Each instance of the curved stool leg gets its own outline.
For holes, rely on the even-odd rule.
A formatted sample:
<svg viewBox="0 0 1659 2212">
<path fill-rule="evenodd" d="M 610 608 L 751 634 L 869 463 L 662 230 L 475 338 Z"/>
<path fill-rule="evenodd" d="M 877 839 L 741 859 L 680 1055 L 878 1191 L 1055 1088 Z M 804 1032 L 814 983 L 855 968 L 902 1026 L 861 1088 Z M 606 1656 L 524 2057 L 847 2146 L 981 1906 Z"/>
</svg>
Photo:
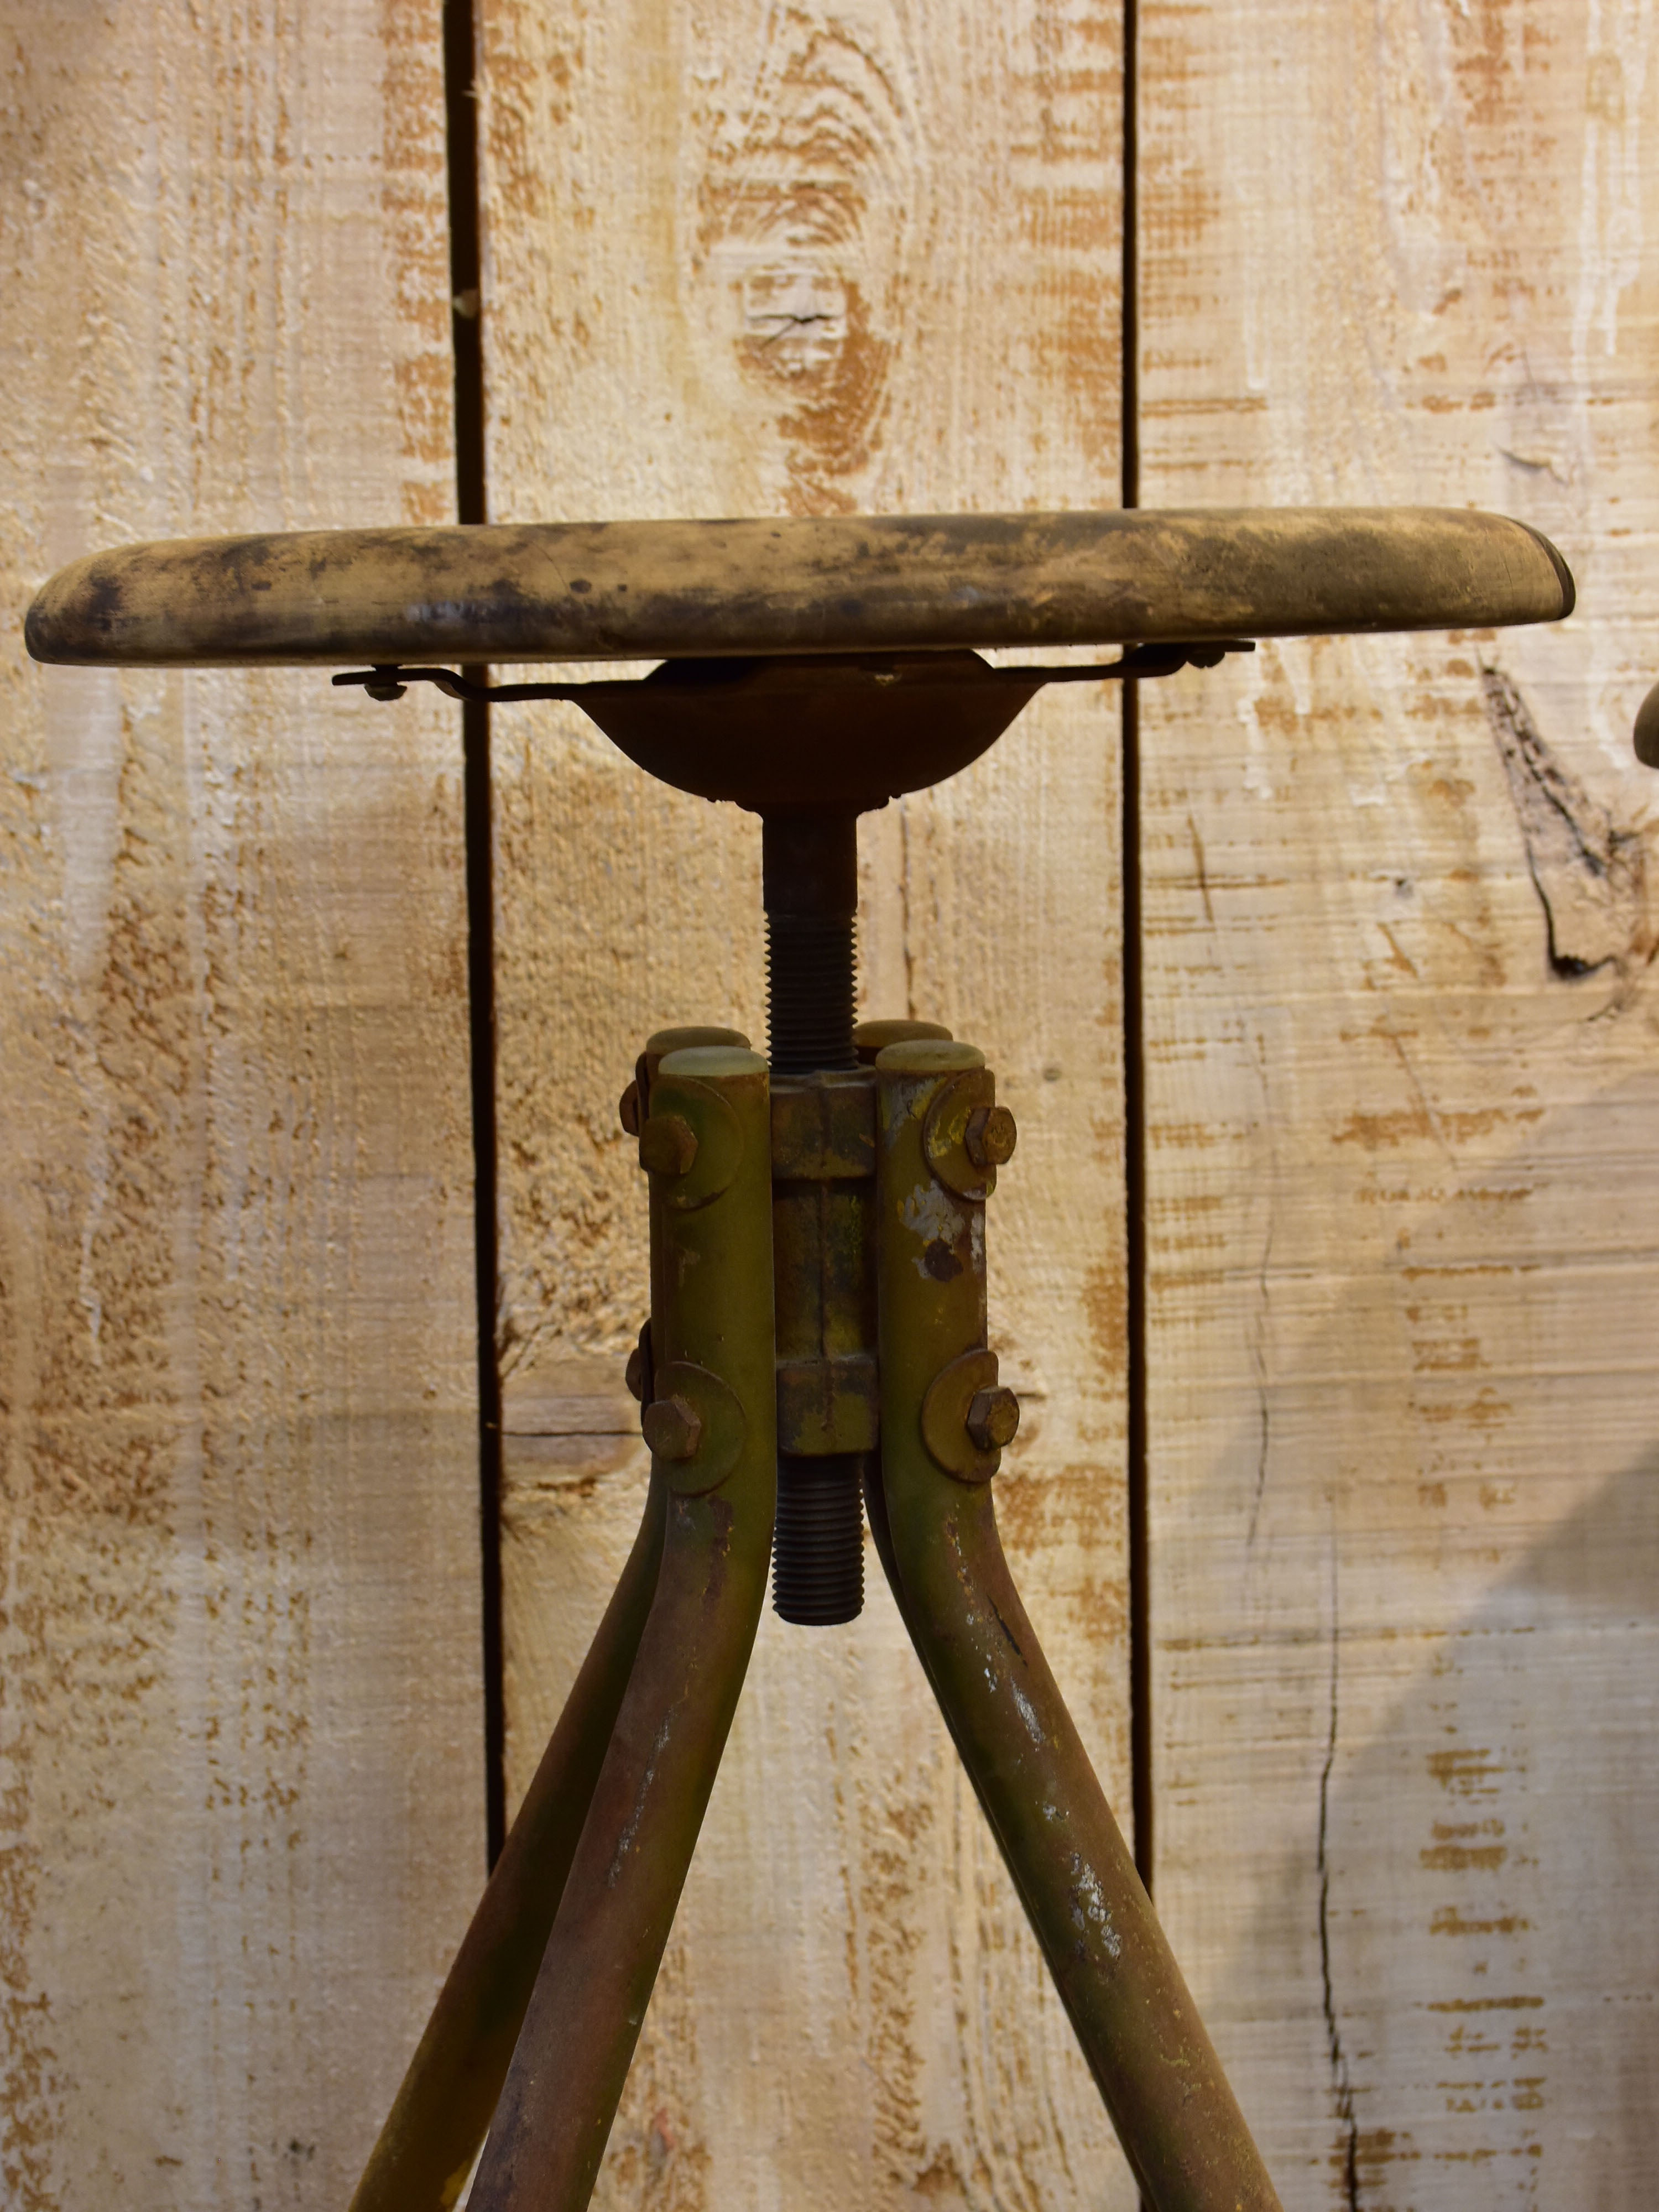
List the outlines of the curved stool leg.
<svg viewBox="0 0 1659 2212">
<path fill-rule="evenodd" d="M 631 1673 L 657 1583 L 665 1522 L 665 1484 L 653 1473 L 646 1510 L 629 1559 L 501 1851 L 353 2198 L 349 2212 L 448 2212 L 459 2197 L 500 2093 Z"/>
<path fill-rule="evenodd" d="M 950 1145 L 950 1086 L 971 1078 L 967 1111 L 989 1098 L 989 1079 L 971 1048 L 897 1045 L 878 1057 L 878 1223 L 883 1507 L 879 1541 L 904 1618 L 1132 2166 L 1155 2212 L 1279 2212 L 1279 2201 L 1022 1607 L 998 1538 L 990 1485 L 999 1456 L 986 1431 L 996 1370 L 986 1346 L 984 1191 Z"/>
<path fill-rule="evenodd" d="M 668 1493 L 666 1533 L 653 1605 L 470 2200 L 472 2212 L 581 2212 L 593 2186 L 730 1726 L 763 1602 L 776 1502 L 769 1119 L 765 1063 L 750 1053 L 714 1048 L 665 1057 L 653 1082 L 642 1150 L 657 1183 L 675 1190 L 662 1214 L 666 1253 L 652 1321 L 655 1395 L 644 1425 Z"/>
</svg>

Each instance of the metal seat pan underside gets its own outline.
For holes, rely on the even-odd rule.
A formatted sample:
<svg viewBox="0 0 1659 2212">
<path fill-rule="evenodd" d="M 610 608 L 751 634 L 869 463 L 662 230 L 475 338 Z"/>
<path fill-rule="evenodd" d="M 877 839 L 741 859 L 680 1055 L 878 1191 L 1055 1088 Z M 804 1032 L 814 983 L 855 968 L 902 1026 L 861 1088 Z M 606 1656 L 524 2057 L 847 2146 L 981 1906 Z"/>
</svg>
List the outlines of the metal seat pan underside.
<svg viewBox="0 0 1659 2212">
<path fill-rule="evenodd" d="M 77 664 L 188 665 L 392 663 L 419 659 L 494 664 L 972 647 L 1041 647 L 1337 633 L 1479 629 L 1557 619 L 1572 610 L 1573 580 L 1556 549 L 1525 524 L 1471 510 L 1400 507 L 1170 511 L 484 526 L 303 532 L 139 544 L 82 558 L 51 578 L 28 612 L 27 646 L 37 660 Z"/>
</svg>

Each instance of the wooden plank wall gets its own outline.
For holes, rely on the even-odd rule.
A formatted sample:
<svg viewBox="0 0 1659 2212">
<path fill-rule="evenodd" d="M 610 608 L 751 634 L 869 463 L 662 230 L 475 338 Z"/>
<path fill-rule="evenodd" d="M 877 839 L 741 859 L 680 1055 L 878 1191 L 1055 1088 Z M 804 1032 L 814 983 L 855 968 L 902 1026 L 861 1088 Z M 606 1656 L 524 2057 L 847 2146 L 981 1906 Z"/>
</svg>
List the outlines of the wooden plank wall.
<svg viewBox="0 0 1659 2212">
<path fill-rule="evenodd" d="M 1474 501 L 1539 523 L 1574 562 L 1582 608 L 1556 631 L 1268 649 L 1143 692 L 1153 1776 L 1158 1897 L 1292 2209 L 1645 2207 L 1654 2162 L 1653 951 L 1649 804 L 1628 718 L 1656 667 L 1650 622 L 1654 191 L 1638 154 L 1659 73 L 1638 0 L 1139 0 L 1141 495 L 1148 504 L 1393 499 Z M 89 544 L 187 529 L 442 517 L 453 511 L 439 11 L 434 0 L 102 13 L 14 1 L 8 20 L 0 497 L 0 2199 L 31 2211 L 114 2201 L 162 2207 L 339 2205 L 416 2033 L 482 1869 L 470 1152 L 459 745 L 448 710 L 332 700 L 307 678 L 112 679 L 23 661 L 17 626 L 30 591 Z M 479 0 L 489 477 L 500 518 L 1112 505 L 1119 490 L 1123 23 L 1113 0 Z M 862 1620 L 831 1634 L 769 1620 L 597 2200 L 668 2208 L 1128 2205 L 1133 2199 L 1029 1939 L 872 1566 Z M 634 1049 L 672 1019 L 763 1021 L 756 825 L 655 788 L 553 709 L 495 717 L 508 1781 L 526 1779 L 619 1565 L 643 1496 L 635 1411 L 618 1385 L 643 1284 L 641 1194 L 613 1115 Z M 1097 695 L 1045 701 L 986 762 L 864 831 L 866 1009 L 936 1015 L 986 1046 L 1023 1126 L 994 1217 L 998 1345 L 1027 1406 L 1002 1515 L 1034 1611 L 1109 1789 L 1127 1810 L 1123 1183 L 1116 710 Z"/>
<path fill-rule="evenodd" d="M 1437 0 L 1422 6 L 1142 3 L 1142 488 L 1147 504 L 1419 499 L 1507 509 L 1553 534 L 1577 572 L 1580 611 L 1563 629 L 1263 649 L 1252 664 L 1145 692 L 1156 1864 L 1161 1900 L 1291 2207 L 1644 2206 L 1652 2201 L 1658 1923 L 1651 1909 L 1659 1528 L 1652 1312 L 1659 1285 L 1650 787 L 1629 756 L 1628 726 L 1656 662 L 1651 584 L 1659 456 L 1653 410 L 1659 182 L 1644 158 L 1659 79 L 1651 12 L 1620 0 Z"/>
<path fill-rule="evenodd" d="M 906 0 L 705 6 L 646 0 L 586 12 L 485 0 L 480 76 L 490 512 L 500 519 L 1115 505 L 1118 492 L 1121 31 L 1115 6 Z M 596 2199 L 606 2206 L 1128 2205 L 1127 2175 L 871 1557 L 866 1613 L 849 1631 L 787 1630 L 769 1615 Z M 614 1108 L 643 1037 L 669 1020 L 727 1020 L 763 1036 L 757 823 L 651 786 L 567 709 L 495 715 L 509 1784 L 522 1788 L 623 1557 L 644 1494 L 636 1412 L 618 1382 L 644 1300 L 643 1193 Z M 985 1046 L 1023 1130 L 993 1221 L 1000 1351 L 1027 1399 L 1027 1424 L 1004 1485 L 1003 1516 L 1044 1635 L 1109 1785 L 1127 1807 L 1117 732 L 1114 705 L 1058 696 L 953 785 L 864 824 L 866 1008 L 939 1017 Z"/>
<path fill-rule="evenodd" d="M 0 2201 L 20 2212 L 118 2204 L 144 2211 L 343 2204 L 483 1873 L 471 1184 L 459 742 L 452 711 L 343 702 L 316 676 L 136 677 L 34 669 L 22 657 L 22 611 L 50 568 L 92 546 L 191 530 L 444 518 L 453 513 L 442 96 L 437 0 L 336 0 L 313 7 L 11 4 L 5 17 L 0 206 L 1 434 L 0 1097 L 6 1144 L 0 1219 Z"/>
</svg>

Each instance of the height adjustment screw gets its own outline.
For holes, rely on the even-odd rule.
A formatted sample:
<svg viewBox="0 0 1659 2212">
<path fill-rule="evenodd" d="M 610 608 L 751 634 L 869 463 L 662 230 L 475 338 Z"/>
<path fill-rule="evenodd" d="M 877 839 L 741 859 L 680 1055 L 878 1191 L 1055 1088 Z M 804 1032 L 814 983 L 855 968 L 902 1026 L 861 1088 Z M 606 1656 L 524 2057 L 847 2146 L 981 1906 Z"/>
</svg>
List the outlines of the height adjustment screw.
<svg viewBox="0 0 1659 2212">
<path fill-rule="evenodd" d="M 1006 1165 L 1016 1148 L 1018 1133 L 1014 1115 L 1006 1106 L 978 1107 L 969 1117 L 963 1136 L 964 1149 L 974 1165 L 982 1170 Z"/>
<path fill-rule="evenodd" d="M 678 1178 L 688 1173 L 696 1158 L 698 1146 L 696 1135 L 688 1122 L 676 1114 L 649 1115 L 639 1132 L 639 1155 L 641 1165 L 649 1172 Z"/>
<path fill-rule="evenodd" d="M 967 1432 L 977 1449 L 986 1453 L 1010 1443 L 1018 1431 L 1021 1413 L 1016 1395 L 1006 1387 L 998 1386 L 976 1392 L 969 1405 L 966 1419 Z"/>
<path fill-rule="evenodd" d="M 696 1411 L 681 1397 L 675 1395 L 658 1400 L 645 1408 L 641 1419 L 641 1431 L 653 1455 L 666 1462 L 682 1462 L 694 1457 L 702 1438 L 702 1425 Z"/>
</svg>

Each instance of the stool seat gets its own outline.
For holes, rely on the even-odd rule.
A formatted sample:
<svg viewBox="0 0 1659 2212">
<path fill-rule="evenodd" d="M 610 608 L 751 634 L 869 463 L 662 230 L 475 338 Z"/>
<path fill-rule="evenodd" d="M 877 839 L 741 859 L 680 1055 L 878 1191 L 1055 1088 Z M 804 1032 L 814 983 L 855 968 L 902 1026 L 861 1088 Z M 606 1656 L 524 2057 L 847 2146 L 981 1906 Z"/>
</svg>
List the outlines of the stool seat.
<svg viewBox="0 0 1659 2212">
<path fill-rule="evenodd" d="M 1575 603 L 1571 572 L 1549 541 L 1524 524 L 1468 508 L 1237 509 L 469 526 L 301 532 L 137 544 L 75 561 L 46 582 L 27 616 L 27 644 L 37 661 L 88 665 L 392 664 L 423 658 L 489 664 L 1081 646 L 1499 626 L 1559 619 Z"/>
</svg>

